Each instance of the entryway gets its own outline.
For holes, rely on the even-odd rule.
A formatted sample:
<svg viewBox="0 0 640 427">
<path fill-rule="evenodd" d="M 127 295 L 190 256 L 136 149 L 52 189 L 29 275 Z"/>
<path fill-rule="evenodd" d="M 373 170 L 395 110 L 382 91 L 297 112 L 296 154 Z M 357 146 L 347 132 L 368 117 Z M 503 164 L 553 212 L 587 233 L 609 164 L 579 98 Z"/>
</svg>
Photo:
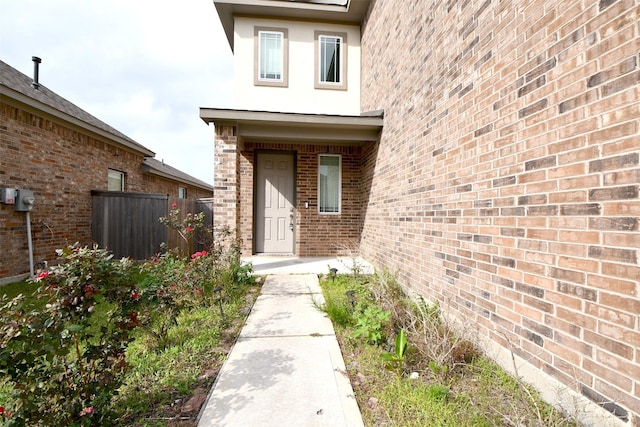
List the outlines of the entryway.
<svg viewBox="0 0 640 427">
<path fill-rule="evenodd" d="M 295 238 L 295 214 L 294 210 L 295 188 L 295 165 L 293 153 L 258 152 L 256 160 L 257 175 L 256 184 L 255 227 L 256 232 L 255 241 L 255 252 L 259 254 L 293 254 Z"/>
</svg>

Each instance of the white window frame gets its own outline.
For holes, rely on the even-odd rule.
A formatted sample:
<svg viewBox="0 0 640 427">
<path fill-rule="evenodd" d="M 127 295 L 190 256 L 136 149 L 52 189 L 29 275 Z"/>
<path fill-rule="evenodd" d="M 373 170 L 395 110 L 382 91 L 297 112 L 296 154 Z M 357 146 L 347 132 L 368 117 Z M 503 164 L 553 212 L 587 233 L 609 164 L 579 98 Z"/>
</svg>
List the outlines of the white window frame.
<svg viewBox="0 0 640 427">
<path fill-rule="evenodd" d="M 107 186 L 108 191 L 119 191 L 124 192 L 125 186 L 125 182 L 126 176 L 124 172 L 113 169 L 108 169 Z M 121 180 L 120 181 L 120 189 L 118 190 L 114 190 L 110 188 L 110 183 L 112 180 L 116 180 L 117 179 Z"/>
<path fill-rule="evenodd" d="M 318 214 L 323 215 L 341 215 L 342 199 L 342 154 L 320 154 L 318 157 L 318 175 L 317 198 Z M 338 158 L 338 195 L 337 212 L 326 212 L 322 211 L 323 207 L 321 202 L 322 198 L 321 172 L 322 162 L 323 157 L 331 157 Z"/>
<path fill-rule="evenodd" d="M 259 86 L 265 86 L 288 87 L 288 30 L 284 28 L 258 27 L 254 27 L 254 85 Z M 261 71 L 260 67 L 261 63 L 261 39 L 263 34 L 276 34 L 280 35 L 282 44 L 282 50 L 281 65 L 282 73 L 281 78 L 277 79 L 260 77 Z"/>
<path fill-rule="evenodd" d="M 181 199 L 186 199 L 187 197 L 187 188 L 185 187 L 179 186 L 178 189 L 178 198 Z"/>
<path fill-rule="evenodd" d="M 314 75 L 315 89 L 347 90 L 347 52 L 348 48 L 347 39 L 347 33 L 324 31 L 315 31 L 315 71 Z M 325 38 L 335 38 L 340 39 L 340 57 L 339 72 L 340 82 L 329 82 L 321 81 L 322 75 L 321 70 L 322 62 L 321 58 L 322 50 L 322 40 Z"/>
</svg>

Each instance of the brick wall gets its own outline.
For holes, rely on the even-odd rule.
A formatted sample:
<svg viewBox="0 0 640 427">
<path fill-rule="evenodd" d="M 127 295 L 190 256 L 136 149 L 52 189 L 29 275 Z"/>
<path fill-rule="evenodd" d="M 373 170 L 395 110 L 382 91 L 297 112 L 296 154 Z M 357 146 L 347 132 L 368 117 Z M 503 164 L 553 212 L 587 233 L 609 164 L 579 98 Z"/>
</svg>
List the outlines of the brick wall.
<svg viewBox="0 0 640 427">
<path fill-rule="evenodd" d="M 363 152 L 362 192 L 366 198 L 361 251 L 375 264 L 399 271 L 401 281 L 477 327 L 479 338 L 490 346 L 510 350 L 532 370 L 527 380 L 557 382 L 605 408 L 590 417 L 611 416 L 626 425 L 639 423 L 640 405 L 640 266 L 638 262 L 640 243 L 640 132 L 640 7 L 637 0 L 442 1 L 415 0 L 400 7 L 393 1 L 374 0 L 362 32 L 362 111 L 385 109 L 384 129 L 378 145 Z M 549 399 L 555 391 L 545 390 Z"/>
<path fill-rule="evenodd" d="M 341 254 L 347 254 L 350 250 L 358 248 L 361 223 L 360 168 L 360 147 L 350 147 L 262 143 L 256 142 L 246 142 L 240 156 L 240 193 L 241 199 L 240 234 L 244 242 L 243 251 L 246 255 L 253 252 L 253 212 L 254 158 L 256 150 L 274 150 L 296 152 L 296 210 L 295 251 L 297 256 L 321 256 Z M 318 166 L 318 155 L 329 154 L 342 154 L 342 210 L 339 216 L 318 214 L 317 198 Z M 308 201 L 308 209 L 304 206 Z"/>
<path fill-rule="evenodd" d="M 156 192 L 177 195 L 177 185 L 161 178 L 144 176 L 140 169 L 143 159 L 143 155 L 108 144 L 106 140 L 94 138 L 63 123 L 5 103 L 0 103 L 0 186 L 32 190 L 36 200 L 31 217 L 32 237 L 35 262 L 55 260 L 55 249 L 78 241 L 84 244 L 91 244 L 91 189 L 107 190 L 107 168 L 125 172 L 125 190 L 132 192 Z M 0 279 L 6 279 L 29 272 L 29 263 L 25 212 L 15 212 L 13 206 L 0 204 Z"/>
<path fill-rule="evenodd" d="M 214 206 L 214 227 L 228 226 L 233 230 L 238 229 L 240 210 L 240 189 L 238 185 L 240 175 L 239 162 L 237 151 L 237 138 L 235 134 L 235 127 L 231 126 L 215 126 L 214 157 L 214 188 L 213 192 Z"/>
</svg>

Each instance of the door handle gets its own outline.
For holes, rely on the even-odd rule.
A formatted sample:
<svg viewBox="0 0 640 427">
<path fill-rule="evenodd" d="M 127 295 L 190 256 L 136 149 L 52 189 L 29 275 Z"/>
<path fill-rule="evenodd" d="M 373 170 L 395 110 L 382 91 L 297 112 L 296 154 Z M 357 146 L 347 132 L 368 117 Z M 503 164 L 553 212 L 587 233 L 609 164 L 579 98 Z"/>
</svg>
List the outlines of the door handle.
<svg viewBox="0 0 640 427">
<path fill-rule="evenodd" d="M 290 223 L 289 227 L 292 232 L 294 229 L 294 223 L 293 225 L 294 217 L 294 209 L 292 206 L 290 209 Z"/>
</svg>

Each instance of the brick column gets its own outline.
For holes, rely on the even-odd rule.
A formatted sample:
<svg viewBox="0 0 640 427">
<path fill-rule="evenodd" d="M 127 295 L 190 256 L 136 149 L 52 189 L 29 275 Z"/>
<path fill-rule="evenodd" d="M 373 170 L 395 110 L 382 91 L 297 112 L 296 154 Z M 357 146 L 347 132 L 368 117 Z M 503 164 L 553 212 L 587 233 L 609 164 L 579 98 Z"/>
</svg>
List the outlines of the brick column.
<svg viewBox="0 0 640 427">
<path fill-rule="evenodd" d="M 214 206 L 214 225 L 216 228 L 226 225 L 235 231 L 238 227 L 239 211 L 239 194 L 238 177 L 239 169 L 238 164 L 237 139 L 234 126 L 215 126 L 214 155 L 214 188 L 213 192 Z"/>
</svg>

